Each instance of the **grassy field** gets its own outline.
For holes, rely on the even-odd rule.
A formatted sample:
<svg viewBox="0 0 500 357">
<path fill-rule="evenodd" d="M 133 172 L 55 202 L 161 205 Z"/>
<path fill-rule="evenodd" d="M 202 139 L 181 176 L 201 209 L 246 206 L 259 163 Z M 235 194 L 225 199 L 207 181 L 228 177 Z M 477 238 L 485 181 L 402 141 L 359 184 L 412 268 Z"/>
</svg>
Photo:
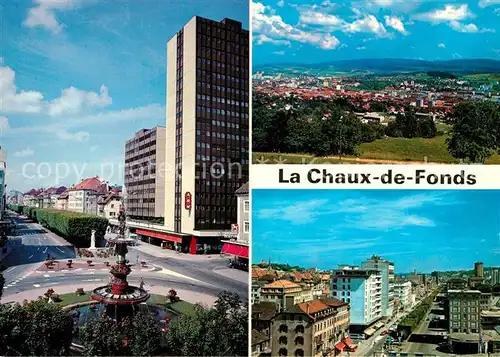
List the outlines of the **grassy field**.
<svg viewBox="0 0 500 357">
<path fill-rule="evenodd" d="M 378 163 L 375 161 L 418 162 L 429 162 L 455 164 L 460 162 L 451 156 L 448 151 L 445 143 L 446 135 L 442 135 L 431 139 L 417 138 L 410 139 L 400 138 L 388 138 L 382 139 L 369 143 L 364 143 L 359 146 L 359 155 L 356 157 L 345 157 L 341 160 L 337 157 L 329 158 L 315 157 L 311 155 L 303 154 L 261 153 L 257 152 L 253 153 L 253 164 L 338 164 L 342 163 L 351 164 L 355 163 L 364 164 Z M 486 164 L 500 164 L 500 155 L 495 155 L 486 161 Z M 373 162 L 362 160 L 375 160 Z M 439 128 L 440 131 L 445 128 Z"/>
</svg>

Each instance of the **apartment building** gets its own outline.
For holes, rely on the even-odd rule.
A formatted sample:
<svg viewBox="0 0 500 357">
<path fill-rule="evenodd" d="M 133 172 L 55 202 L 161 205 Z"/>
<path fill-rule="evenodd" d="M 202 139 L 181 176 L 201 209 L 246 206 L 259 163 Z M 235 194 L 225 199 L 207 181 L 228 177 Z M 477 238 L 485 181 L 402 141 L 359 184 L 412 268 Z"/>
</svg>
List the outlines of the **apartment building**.
<svg viewBox="0 0 500 357">
<path fill-rule="evenodd" d="M 389 317 L 393 315 L 394 305 L 394 292 L 393 288 L 394 278 L 394 264 L 388 261 L 377 256 L 372 256 L 371 258 L 361 263 L 361 268 L 369 270 L 378 270 L 381 272 L 382 282 L 382 315 L 385 317 Z"/>
<path fill-rule="evenodd" d="M 412 307 L 414 302 L 412 291 L 412 283 L 409 281 L 396 281 L 394 284 L 394 297 L 398 299 L 399 302 L 398 307 L 402 310 L 406 310 Z"/>
<path fill-rule="evenodd" d="M 291 282 L 287 280 L 276 280 L 276 281 L 269 283 L 265 285 L 260 288 L 260 301 L 262 302 L 266 301 L 275 303 L 279 311 L 285 310 L 289 307 L 295 304 L 306 301 L 305 300 L 310 294 L 304 294 L 301 286 L 295 283 Z"/>
<path fill-rule="evenodd" d="M 449 332 L 452 333 L 457 332 L 470 334 L 471 333 L 478 333 L 480 329 L 481 303 L 481 292 L 477 290 L 448 290 L 449 310 L 449 314 L 448 318 L 449 324 Z"/>
<path fill-rule="evenodd" d="M 98 204 L 97 204 L 99 197 L 107 194 L 109 189 L 108 185 L 96 176 L 84 179 L 79 183 L 68 189 L 68 204 L 67 209 L 70 211 L 98 215 Z"/>
<path fill-rule="evenodd" d="M 271 356 L 331 356 L 336 355 L 350 347 L 352 343 L 348 336 L 350 317 L 349 304 L 335 298 L 326 298 L 295 304 L 287 308 L 284 312 L 279 313 L 271 320 Z"/>
<path fill-rule="evenodd" d="M 247 182 L 235 192 L 237 201 L 237 221 L 238 233 L 237 240 L 240 241 L 249 242 L 250 225 L 249 222 L 250 211 L 249 188 L 249 182 Z"/>
<path fill-rule="evenodd" d="M 188 245 L 191 252 L 204 248 L 213 249 L 220 246 L 221 232 L 228 231 L 237 220 L 238 201 L 233 193 L 248 181 L 249 147 L 249 32 L 242 28 L 242 23 L 229 19 L 224 19 L 219 22 L 195 16 L 167 43 L 167 99 L 166 122 L 166 167 L 175 168 L 166 173 L 165 192 L 165 228 L 181 239 L 184 246 Z M 245 233 L 245 222 L 242 228 Z"/>
<path fill-rule="evenodd" d="M 166 128 L 158 126 L 151 129 L 143 129 L 137 132 L 134 137 L 127 141 L 125 145 L 125 174 L 124 178 L 125 188 L 127 195 L 125 202 L 128 216 L 133 219 L 146 220 L 163 217 L 165 213 L 165 172 L 167 169 L 165 161 L 166 141 Z"/>
<path fill-rule="evenodd" d="M 117 219 L 119 214 L 121 205 L 122 205 L 122 201 L 121 190 L 117 188 L 114 188 L 105 195 L 99 198 L 98 203 L 98 215 L 99 215 L 108 219 Z"/>
<path fill-rule="evenodd" d="M 380 271 L 376 270 L 363 270 L 358 267 L 348 266 L 344 266 L 339 269 L 332 272 L 330 291 L 331 296 L 349 304 L 351 308 L 350 315 L 350 330 L 354 333 L 363 333 L 367 328 L 378 320 L 383 317 L 382 312 L 382 296 L 383 292 L 382 285 L 382 277 Z"/>
</svg>

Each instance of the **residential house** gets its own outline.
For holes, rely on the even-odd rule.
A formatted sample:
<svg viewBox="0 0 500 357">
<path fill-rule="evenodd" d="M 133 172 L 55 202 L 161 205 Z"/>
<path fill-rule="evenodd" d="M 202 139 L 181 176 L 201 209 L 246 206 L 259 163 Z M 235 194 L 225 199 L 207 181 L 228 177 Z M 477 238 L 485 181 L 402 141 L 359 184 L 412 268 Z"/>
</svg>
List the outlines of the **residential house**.
<svg viewBox="0 0 500 357">
<path fill-rule="evenodd" d="M 68 202 L 68 210 L 72 211 L 98 215 L 98 206 L 97 202 L 100 197 L 105 195 L 109 192 L 109 188 L 108 184 L 102 181 L 97 177 L 91 177 L 83 180 L 78 184 L 69 189 Z"/>
<path fill-rule="evenodd" d="M 98 215 L 102 216 L 109 219 L 116 219 L 118 216 L 122 202 L 121 190 L 117 188 L 112 188 L 106 195 L 99 197 L 97 204 L 98 204 Z"/>
<path fill-rule="evenodd" d="M 277 314 L 271 321 L 271 342 L 272 356 L 315 356 L 319 357 L 336 355 L 344 350 L 355 351 L 351 341 L 348 336 L 350 316 L 348 303 L 335 298 L 326 298 L 304 302 L 290 306 L 284 311 Z"/>
</svg>

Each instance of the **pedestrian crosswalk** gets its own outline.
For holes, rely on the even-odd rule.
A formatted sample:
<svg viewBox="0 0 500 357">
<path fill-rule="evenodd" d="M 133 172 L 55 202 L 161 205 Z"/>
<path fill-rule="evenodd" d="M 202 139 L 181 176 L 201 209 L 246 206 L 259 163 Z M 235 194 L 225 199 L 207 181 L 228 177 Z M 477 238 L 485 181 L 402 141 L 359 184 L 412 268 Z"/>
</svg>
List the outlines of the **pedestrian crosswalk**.
<svg viewBox="0 0 500 357">
<path fill-rule="evenodd" d="M 8 289 L 15 286 L 23 280 L 30 276 L 33 272 L 30 272 L 25 275 L 9 283 L 4 286 L 4 289 Z"/>
</svg>

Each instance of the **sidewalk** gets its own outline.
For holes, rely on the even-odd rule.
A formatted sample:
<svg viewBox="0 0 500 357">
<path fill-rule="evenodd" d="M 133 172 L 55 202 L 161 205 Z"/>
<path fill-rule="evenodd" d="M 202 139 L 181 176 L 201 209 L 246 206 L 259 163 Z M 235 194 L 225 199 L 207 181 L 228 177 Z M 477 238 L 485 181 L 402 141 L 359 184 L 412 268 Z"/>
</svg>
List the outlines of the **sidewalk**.
<svg viewBox="0 0 500 357">
<path fill-rule="evenodd" d="M 164 249 L 158 246 L 142 241 L 137 240 L 137 246 L 130 246 L 128 251 L 134 250 L 150 255 L 161 258 L 172 258 L 185 260 L 192 261 L 226 259 L 226 258 L 220 256 L 220 254 L 200 255 L 195 255 L 187 253 L 177 253 L 176 251 L 168 249 Z M 106 233 L 105 238 L 106 239 L 114 238 L 118 235 L 114 233 Z"/>
<path fill-rule="evenodd" d="M 213 306 L 217 298 L 213 296 L 182 289 L 178 289 L 174 287 L 177 292 L 179 297 L 183 300 L 193 304 L 198 303 L 208 306 Z M 47 291 L 46 287 L 42 289 L 35 289 L 22 292 L 17 294 L 7 295 L 4 294 L 1 301 L 2 303 L 17 302 L 21 303 L 25 300 L 37 300 L 39 296 L 42 296 Z M 96 288 L 96 284 L 76 284 L 72 285 L 59 285 L 53 288 L 56 293 L 61 295 L 62 294 L 72 293 L 76 292 L 76 289 L 81 287 L 86 291 L 90 291 Z M 145 287 L 148 292 L 154 294 L 162 295 L 166 296 L 172 287 L 156 286 L 151 287 L 146 285 Z"/>
</svg>

